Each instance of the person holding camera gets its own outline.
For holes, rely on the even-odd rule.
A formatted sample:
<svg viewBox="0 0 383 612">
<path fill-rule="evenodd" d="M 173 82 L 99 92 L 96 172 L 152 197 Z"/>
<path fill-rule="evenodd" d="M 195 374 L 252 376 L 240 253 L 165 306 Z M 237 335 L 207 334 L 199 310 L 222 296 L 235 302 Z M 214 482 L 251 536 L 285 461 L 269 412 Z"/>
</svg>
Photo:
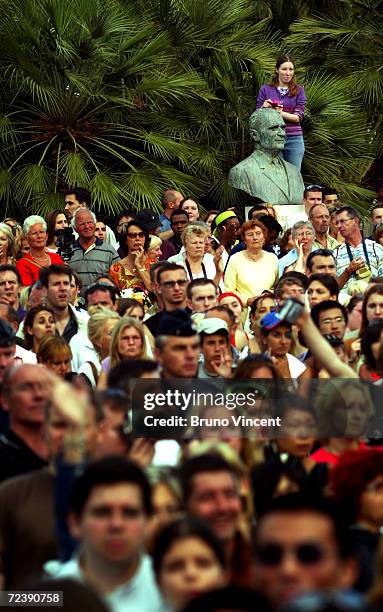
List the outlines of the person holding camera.
<svg viewBox="0 0 383 612">
<path fill-rule="evenodd" d="M 271 83 L 262 85 L 259 92 L 256 105 L 256 110 L 263 108 L 273 108 L 279 112 L 285 123 L 286 129 L 286 142 L 283 154 L 284 159 L 295 166 L 300 171 L 305 149 L 301 124 L 306 103 L 306 99 L 304 88 L 296 83 L 295 76 L 295 64 L 290 55 L 280 55 L 277 59 L 274 74 Z"/>
<path fill-rule="evenodd" d="M 363 237 L 361 229 L 361 219 L 359 214 L 352 206 L 343 206 L 337 210 L 336 217 L 336 222 L 340 232 L 345 242 L 337 247 L 333 252 L 336 260 L 338 282 L 343 292 L 347 293 L 354 280 L 362 280 L 367 283 L 371 277 L 383 276 L 383 247 L 372 240 Z"/>
</svg>

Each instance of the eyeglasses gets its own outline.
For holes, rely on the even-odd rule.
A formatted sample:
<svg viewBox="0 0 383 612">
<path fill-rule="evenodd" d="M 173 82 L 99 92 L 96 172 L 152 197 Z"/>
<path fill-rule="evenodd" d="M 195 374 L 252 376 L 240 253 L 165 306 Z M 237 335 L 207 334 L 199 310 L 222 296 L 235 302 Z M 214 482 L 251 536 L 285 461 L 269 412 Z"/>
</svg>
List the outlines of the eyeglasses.
<svg viewBox="0 0 383 612">
<path fill-rule="evenodd" d="M 134 239 L 139 238 L 143 238 L 145 237 L 145 233 L 143 232 L 128 232 L 127 235 L 128 238 Z"/>
<path fill-rule="evenodd" d="M 346 223 L 347 221 L 352 220 L 354 219 L 352 218 L 348 218 L 344 219 L 337 219 L 337 223 L 340 225 L 342 225 Z"/>
<path fill-rule="evenodd" d="M 296 237 L 299 238 L 305 237 L 309 237 L 313 236 L 313 233 L 310 231 L 306 231 L 308 232 L 304 232 L 296 234 Z"/>
<path fill-rule="evenodd" d="M 175 287 L 177 285 L 180 287 L 185 287 L 188 282 L 188 280 L 186 279 L 180 279 L 182 280 L 172 281 L 168 281 L 161 283 L 160 284 L 166 288 L 170 289 Z"/>
<path fill-rule="evenodd" d="M 333 322 L 337 323 L 341 323 L 345 321 L 344 317 L 343 316 L 340 316 L 336 317 L 323 319 L 321 322 L 327 325 L 332 323 Z"/>
<path fill-rule="evenodd" d="M 297 561 L 303 565 L 316 565 L 324 559 L 325 553 L 323 549 L 320 545 L 313 542 L 302 542 L 296 546 L 289 548 L 289 552 L 293 552 Z M 270 567 L 276 567 L 281 564 L 286 553 L 287 548 L 275 543 L 266 543 L 255 548 L 255 555 L 257 559 L 262 565 Z"/>
</svg>

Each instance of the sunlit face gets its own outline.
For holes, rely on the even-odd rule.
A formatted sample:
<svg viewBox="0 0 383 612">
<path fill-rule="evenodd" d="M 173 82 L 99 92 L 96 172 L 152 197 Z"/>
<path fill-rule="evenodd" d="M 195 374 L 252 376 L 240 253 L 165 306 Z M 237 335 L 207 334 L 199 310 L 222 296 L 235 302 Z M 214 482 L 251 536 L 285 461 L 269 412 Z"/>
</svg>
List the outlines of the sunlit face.
<svg viewBox="0 0 383 612">
<path fill-rule="evenodd" d="M 27 328 L 28 333 L 33 336 L 36 340 L 41 341 L 43 337 L 48 336 L 46 335 L 52 336 L 55 332 L 55 321 L 53 315 L 48 311 L 40 311 L 35 315 L 32 326 Z"/>
<path fill-rule="evenodd" d="M 102 359 L 109 355 L 112 331 L 118 320 L 119 319 L 108 319 L 104 324 L 102 335 L 99 348 L 101 352 L 101 357 Z"/>
<path fill-rule="evenodd" d="M 278 448 L 280 452 L 285 452 L 295 457 L 302 459 L 307 456 L 311 452 L 314 445 L 316 432 L 316 425 L 314 417 L 308 412 L 290 407 L 282 418 L 283 426 L 277 439 Z"/>
<path fill-rule="evenodd" d="M 292 339 L 292 335 L 290 327 L 287 327 L 282 325 L 278 325 L 277 327 L 269 332 L 266 338 L 266 342 L 267 348 L 271 356 L 281 357 L 286 355 L 290 351 Z"/>
<path fill-rule="evenodd" d="M 338 203 L 339 199 L 337 194 L 327 194 L 329 195 L 324 195 L 323 199 L 323 203 L 327 206 L 334 206 Z"/>
<path fill-rule="evenodd" d="M 160 260 L 161 256 L 162 258 L 161 245 L 159 245 L 149 250 L 148 251 L 148 259 L 149 257 L 151 263 L 156 263 Z"/>
<path fill-rule="evenodd" d="M 44 227 L 41 223 L 37 223 L 31 226 L 28 232 L 27 237 L 30 248 L 35 249 L 40 249 L 45 247 L 47 240 L 47 233 Z"/>
<path fill-rule="evenodd" d="M 313 280 L 309 285 L 307 289 L 307 294 L 310 307 L 311 309 L 315 305 L 325 300 L 336 299 L 336 296 L 331 294 L 328 288 L 326 288 L 319 280 Z"/>
<path fill-rule="evenodd" d="M 144 248 L 145 242 L 145 234 L 143 230 L 139 226 L 131 225 L 127 231 L 126 238 L 126 242 L 128 249 L 129 253 L 133 253 L 139 250 Z"/>
<path fill-rule="evenodd" d="M 333 522 L 326 516 L 311 510 L 303 510 L 295 512 L 274 512 L 266 515 L 259 521 L 256 538 L 256 552 L 254 588 L 259 589 L 273 605 L 273 609 L 278 609 L 289 600 L 301 594 L 314 591 L 325 592 L 331 589 L 335 590 L 349 587 L 354 576 L 349 563 L 341 560 L 335 536 Z M 301 560 L 297 554 L 299 547 L 316 547 L 318 553 L 317 558 L 310 563 Z M 280 556 L 260 553 L 277 550 L 281 552 Z"/>
<path fill-rule="evenodd" d="M 199 219 L 199 212 L 197 203 L 193 200 L 189 199 L 184 202 L 182 206 L 182 210 L 188 211 L 187 212 L 189 216 L 189 222 L 195 221 Z"/>
<path fill-rule="evenodd" d="M 66 216 L 64 213 L 61 213 L 57 214 L 55 222 L 54 230 L 57 231 L 65 228 L 68 227 L 68 221 Z"/>
<path fill-rule="evenodd" d="M 171 605 L 172 610 L 179 611 L 192 599 L 205 592 L 221 586 L 224 580 L 223 570 L 213 550 L 203 540 L 196 536 L 189 536 L 178 540 L 172 544 L 164 556 L 159 575 L 160 587 L 165 600 Z"/>
<path fill-rule="evenodd" d="M 260 320 L 267 314 L 276 308 L 276 304 L 274 300 L 270 297 L 265 297 L 259 300 L 258 300 L 256 309 L 255 314 L 253 318 L 252 325 L 252 329 L 255 330 L 255 328 L 259 323 Z"/>
<path fill-rule="evenodd" d="M 301 244 L 304 252 L 308 254 L 311 250 L 314 239 L 314 234 L 312 230 L 308 226 L 303 226 L 296 232 L 295 237 L 299 244 Z"/>
<path fill-rule="evenodd" d="M 318 234 L 325 234 L 328 230 L 330 226 L 330 215 L 326 206 L 324 205 L 317 205 L 310 213 L 310 220 Z"/>
<path fill-rule="evenodd" d="M 65 196 L 65 211 L 67 215 L 71 220 L 73 216 L 75 211 L 83 205 L 76 199 L 76 198 L 75 194 L 70 194 Z"/>
<path fill-rule="evenodd" d="M 81 540 L 86 553 L 91 556 L 96 563 L 111 564 L 111 567 L 125 567 L 131 565 L 135 562 L 143 545 L 147 520 L 140 487 L 134 483 L 122 482 L 114 484 L 98 485 L 93 488 L 87 500 L 81 516 L 73 518 L 71 528 L 73 535 Z"/>
<path fill-rule="evenodd" d="M 80 237 L 84 240 L 90 240 L 94 236 L 95 232 L 95 222 L 93 216 L 90 211 L 85 209 L 76 214 L 76 230 Z"/>
<path fill-rule="evenodd" d="M 238 523 L 241 509 L 241 504 L 239 490 L 239 484 L 234 476 L 231 472 L 227 471 L 215 472 L 201 472 L 196 474 L 193 479 L 191 492 L 187 504 L 187 510 L 193 515 L 200 517 L 208 523 L 219 540 L 226 542 L 233 537 L 238 527 Z"/>
<path fill-rule="evenodd" d="M 137 305 L 132 307 L 125 312 L 124 316 L 128 316 L 136 319 L 140 321 L 143 321 L 144 317 L 144 311 L 142 307 Z"/>
<path fill-rule="evenodd" d="M 322 192 L 320 191 L 309 191 L 306 196 L 303 200 L 303 204 L 305 205 L 305 209 L 307 213 L 308 214 L 314 205 L 322 203 Z"/>
<path fill-rule="evenodd" d="M 137 329 L 133 327 L 127 326 L 121 332 L 117 347 L 117 351 L 121 359 L 130 359 L 139 358 L 142 350 L 143 345 L 143 341 L 141 336 Z"/>
<path fill-rule="evenodd" d="M 346 322 L 342 310 L 336 307 L 333 308 L 330 308 L 323 312 L 319 313 L 319 328 L 322 335 L 330 334 L 334 335 L 342 340 L 345 333 L 346 327 Z"/>
<path fill-rule="evenodd" d="M 239 301 L 235 297 L 231 296 L 226 296 L 228 297 L 223 298 L 220 300 L 220 304 L 225 305 L 227 305 L 233 313 L 235 317 L 235 322 L 238 324 L 240 321 L 242 314 L 242 307 Z"/>
<path fill-rule="evenodd" d="M 366 316 L 368 321 L 378 320 L 383 318 L 383 295 L 373 293 L 368 299 L 366 306 Z"/>
<path fill-rule="evenodd" d="M 335 262 L 334 257 L 330 255 L 328 256 L 324 256 L 316 255 L 312 260 L 312 271 L 311 269 L 312 274 L 317 273 L 326 273 L 336 277 L 336 266 Z"/>
<path fill-rule="evenodd" d="M 0 231 L 0 252 L 2 252 L 6 257 L 9 247 L 9 239 L 5 232 Z"/>
<path fill-rule="evenodd" d="M 288 86 L 288 85 L 291 81 L 294 75 L 294 64 L 288 61 L 283 63 L 278 67 L 280 68 L 276 68 L 276 73 L 278 76 L 279 84 L 282 86 Z"/>
<path fill-rule="evenodd" d="M 97 238 L 103 241 L 105 240 L 106 236 L 106 228 L 105 223 L 101 221 L 97 221 L 96 224 L 95 234 Z"/>
<path fill-rule="evenodd" d="M 65 377 L 65 375 L 69 373 L 71 368 L 71 355 L 70 351 L 63 350 L 57 355 L 56 355 L 54 359 L 47 361 L 44 365 L 47 367 L 60 377 Z"/>
<path fill-rule="evenodd" d="M 185 244 L 185 249 L 188 256 L 193 257 L 203 257 L 204 253 L 205 243 L 205 234 L 199 235 L 192 234 L 187 237 Z"/>
<path fill-rule="evenodd" d="M 187 300 L 187 304 L 190 309 L 194 312 L 204 312 L 213 307 L 217 305 L 217 291 L 215 286 L 211 283 L 206 283 L 205 285 L 197 286 L 192 288 L 191 295 L 191 299 Z"/>
<path fill-rule="evenodd" d="M 246 231 L 244 237 L 244 241 L 248 249 L 253 250 L 261 250 L 265 242 L 265 238 L 262 229 L 256 226 L 255 227 Z"/>
<path fill-rule="evenodd" d="M 342 237 L 347 238 L 353 235 L 357 228 L 359 230 L 359 219 L 357 218 L 350 217 L 348 211 L 343 211 L 336 214 L 336 226 Z"/>
<path fill-rule="evenodd" d="M 383 223 L 383 207 L 381 208 L 376 208 L 372 213 L 372 223 L 375 225 L 382 223 Z"/>
<path fill-rule="evenodd" d="M 20 288 L 17 277 L 15 273 L 10 270 L 6 270 L 8 271 L 0 272 L 0 296 L 6 296 L 12 305 L 18 297 Z"/>
</svg>

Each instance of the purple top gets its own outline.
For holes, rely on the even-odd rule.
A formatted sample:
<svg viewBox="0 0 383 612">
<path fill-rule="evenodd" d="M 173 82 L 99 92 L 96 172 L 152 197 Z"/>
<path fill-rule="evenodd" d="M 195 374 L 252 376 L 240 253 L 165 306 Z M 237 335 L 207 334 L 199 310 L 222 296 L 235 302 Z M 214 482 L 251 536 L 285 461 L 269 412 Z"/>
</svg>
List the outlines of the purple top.
<svg viewBox="0 0 383 612">
<path fill-rule="evenodd" d="M 269 99 L 274 100 L 280 100 L 283 104 L 283 111 L 298 115 L 300 119 L 300 123 L 294 123 L 286 122 L 286 137 L 291 136 L 302 135 L 301 121 L 303 117 L 306 102 L 306 98 L 303 86 L 298 86 L 298 91 L 296 96 L 282 95 L 280 93 L 276 87 L 265 83 L 260 89 L 256 105 L 256 110 L 261 108 L 265 100 Z"/>
</svg>

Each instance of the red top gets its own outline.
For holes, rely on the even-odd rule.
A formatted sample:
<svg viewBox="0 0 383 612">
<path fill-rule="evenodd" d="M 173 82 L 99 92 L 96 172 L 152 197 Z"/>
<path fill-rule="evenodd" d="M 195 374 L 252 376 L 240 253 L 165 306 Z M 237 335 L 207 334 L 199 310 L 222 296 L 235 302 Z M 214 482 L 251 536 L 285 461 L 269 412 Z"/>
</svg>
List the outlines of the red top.
<svg viewBox="0 0 383 612">
<path fill-rule="evenodd" d="M 326 463 L 332 466 L 336 465 L 339 461 L 340 454 L 336 454 L 329 451 L 323 447 L 321 447 L 310 456 L 311 459 L 317 463 Z M 368 446 L 364 442 L 360 442 L 358 448 L 360 450 L 368 448 Z"/>
<path fill-rule="evenodd" d="M 42 267 L 34 261 L 29 252 L 25 256 L 17 261 L 16 266 L 21 276 L 22 286 L 29 286 L 35 283 L 39 278 L 39 274 Z M 53 252 L 49 252 L 50 264 L 64 264 L 64 262 L 60 255 Z"/>
</svg>

